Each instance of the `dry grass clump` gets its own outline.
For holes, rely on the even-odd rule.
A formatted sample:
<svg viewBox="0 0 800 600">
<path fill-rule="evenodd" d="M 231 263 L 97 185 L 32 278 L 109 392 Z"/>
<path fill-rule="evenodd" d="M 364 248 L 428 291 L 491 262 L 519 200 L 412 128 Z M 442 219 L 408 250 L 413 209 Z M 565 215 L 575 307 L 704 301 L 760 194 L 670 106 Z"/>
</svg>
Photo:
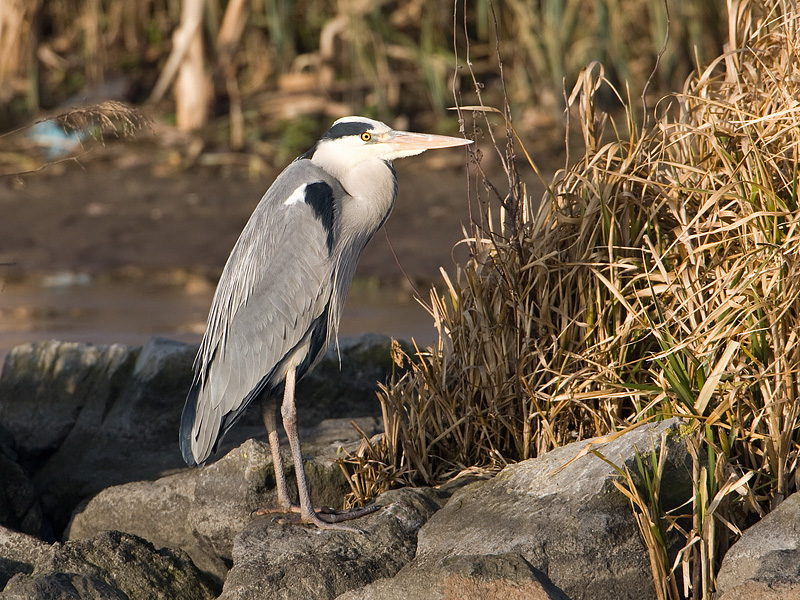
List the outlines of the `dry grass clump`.
<svg viewBox="0 0 800 600">
<path fill-rule="evenodd" d="M 692 510 L 693 524 L 680 557 L 686 594 L 704 598 L 713 586 L 713 572 L 738 524 L 768 509 L 797 488 L 800 300 L 800 213 L 798 195 L 800 128 L 800 16 L 776 4 L 768 13 L 754 7 L 731 15 L 729 51 L 687 82 L 683 92 L 661 100 L 654 124 L 638 128 L 628 107 L 625 133 L 594 108 L 594 97 L 604 82 L 602 68 L 588 67 L 569 99 L 578 107 L 586 149 L 583 159 L 558 175 L 537 207 L 520 195 L 498 226 L 490 225 L 469 241 L 472 257 L 443 292 L 432 292 L 432 311 L 441 335 L 438 347 L 409 356 L 396 350 L 397 361 L 410 362 L 411 370 L 380 393 L 387 431 L 349 458 L 356 492 L 371 494 L 400 483 L 437 484 L 466 468 L 496 468 L 506 462 L 529 458 L 572 440 L 606 434 L 645 420 L 681 415 L 692 423 L 697 493 Z M 602 127 L 615 125 L 615 141 L 603 142 Z M 676 589 L 674 581 L 664 584 L 664 598 Z"/>
<path fill-rule="evenodd" d="M 151 124 L 151 118 L 145 113 L 122 102 L 108 100 L 103 102 L 79 108 L 72 108 L 48 119 L 63 127 L 67 132 L 76 131 L 87 131 L 97 138 L 102 140 L 104 136 L 125 137 L 133 136 L 138 131 L 147 127 Z"/>
</svg>

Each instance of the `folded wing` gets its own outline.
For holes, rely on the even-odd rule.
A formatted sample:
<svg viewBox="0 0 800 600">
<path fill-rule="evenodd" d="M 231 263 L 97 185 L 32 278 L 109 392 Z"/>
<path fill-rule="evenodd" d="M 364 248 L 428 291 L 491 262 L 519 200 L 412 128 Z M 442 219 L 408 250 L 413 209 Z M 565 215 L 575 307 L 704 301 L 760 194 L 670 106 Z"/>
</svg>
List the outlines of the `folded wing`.
<svg viewBox="0 0 800 600">
<path fill-rule="evenodd" d="M 180 441 L 184 458 L 188 464 L 201 464 L 207 460 L 225 433 L 253 399 L 264 393 L 272 393 L 281 388 L 287 367 L 297 367 L 299 377 L 325 352 L 330 334 L 328 322 L 336 258 L 332 254 L 336 232 L 336 207 L 346 195 L 336 180 L 307 160 L 297 160 L 281 173 L 262 199 L 241 234 L 222 273 L 209 316 L 206 330 L 195 364 L 195 377 L 185 405 L 181 424 Z"/>
</svg>

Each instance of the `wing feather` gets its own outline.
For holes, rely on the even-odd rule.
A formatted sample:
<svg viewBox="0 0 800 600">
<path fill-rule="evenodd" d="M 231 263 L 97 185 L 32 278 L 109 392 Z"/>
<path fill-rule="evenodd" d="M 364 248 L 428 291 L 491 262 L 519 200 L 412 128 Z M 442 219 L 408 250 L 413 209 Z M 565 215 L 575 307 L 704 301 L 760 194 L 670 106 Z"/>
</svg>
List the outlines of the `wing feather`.
<svg viewBox="0 0 800 600">
<path fill-rule="evenodd" d="M 183 455 L 189 464 L 202 464 L 210 456 L 224 433 L 257 394 L 282 384 L 287 360 L 303 360 L 302 351 L 310 342 L 313 326 L 326 311 L 334 289 L 332 284 L 336 260 L 331 255 L 331 225 L 319 217 L 319 209 L 301 201 L 286 202 L 304 184 L 320 182 L 330 186 L 331 198 L 340 201 L 346 195 L 337 181 L 307 160 L 297 160 L 281 173 L 259 203 L 236 243 L 221 276 L 208 318 L 207 327 L 195 363 L 195 378 L 185 406 L 181 426 L 181 444 Z M 328 345 L 327 329 L 322 352 Z"/>
</svg>

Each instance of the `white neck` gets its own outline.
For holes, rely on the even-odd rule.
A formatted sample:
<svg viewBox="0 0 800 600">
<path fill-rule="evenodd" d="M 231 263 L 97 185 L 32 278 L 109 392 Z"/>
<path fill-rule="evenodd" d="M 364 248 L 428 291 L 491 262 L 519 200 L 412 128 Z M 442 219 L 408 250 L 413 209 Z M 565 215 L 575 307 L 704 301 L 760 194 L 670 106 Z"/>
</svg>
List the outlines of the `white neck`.
<svg viewBox="0 0 800 600">
<path fill-rule="evenodd" d="M 343 233 L 353 239 L 364 237 L 368 240 L 387 217 L 393 206 L 396 190 L 396 178 L 390 162 L 374 156 L 362 156 L 358 161 L 344 160 L 342 149 L 333 144 L 328 144 L 323 142 L 318 147 L 310 159 L 339 181 L 350 197 L 342 204 L 341 225 Z"/>
<path fill-rule="evenodd" d="M 396 189 L 396 179 L 391 163 L 379 158 L 369 158 L 354 164 L 343 165 L 334 153 L 316 151 L 310 159 L 339 181 L 347 194 L 336 207 L 338 213 L 336 218 L 338 233 L 334 251 L 336 263 L 334 302 L 329 317 L 329 336 L 335 338 L 338 331 L 339 317 L 362 250 L 389 215 L 394 204 Z"/>
</svg>

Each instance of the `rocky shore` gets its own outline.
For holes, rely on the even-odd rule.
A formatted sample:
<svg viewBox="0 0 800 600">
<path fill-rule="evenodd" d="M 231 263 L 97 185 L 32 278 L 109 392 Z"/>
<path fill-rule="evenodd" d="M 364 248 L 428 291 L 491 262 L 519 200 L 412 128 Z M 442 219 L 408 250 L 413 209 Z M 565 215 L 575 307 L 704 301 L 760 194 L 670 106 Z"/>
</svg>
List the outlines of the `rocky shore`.
<svg viewBox="0 0 800 600">
<path fill-rule="evenodd" d="M 177 445 L 177 428 L 196 348 L 156 338 L 143 347 L 101 346 L 53 342 L 22 345 L 8 355 L 0 381 L 0 599 L 135 599 L 319 599 L 643 599 L 656 598 L 648 557 L 628 501 L 615 486 L 616 470 L 577 442 L 507 468 L 491 479 L 461 478 L 439 488 L 393 490 L 375 500 L 384 508 L 358 521 L 364 535 L 318 529 L 250 515 L 254 508 L 276 504 L 271 459 L 257 409 L 227 438 L 217 461 L 199 470 L 184 467 Z M 385 381 L 392 369 L 387 338 L 368 336 L 344 343 L 298 389 L 298 411 L 314 504 L 338 506 L 349 487 L 335 460 L 339 447 L 358 444 L 351 419 L 370 435 L 381 431 L 375 382 Z M 726 554 L 718 579 L 719 599 L 800 598 L 800 500 L 794 494 L 748 531 Z M 668 444 L 663 502 L 668 510 L 691 498 L 690 460 L 681 437 L 681 422 L 672 420 L 645 425 L 594 446 L 610 463 L 634 465 L 636 449 L 644 453 Z"/>
</svg>

